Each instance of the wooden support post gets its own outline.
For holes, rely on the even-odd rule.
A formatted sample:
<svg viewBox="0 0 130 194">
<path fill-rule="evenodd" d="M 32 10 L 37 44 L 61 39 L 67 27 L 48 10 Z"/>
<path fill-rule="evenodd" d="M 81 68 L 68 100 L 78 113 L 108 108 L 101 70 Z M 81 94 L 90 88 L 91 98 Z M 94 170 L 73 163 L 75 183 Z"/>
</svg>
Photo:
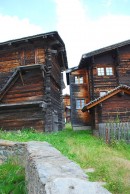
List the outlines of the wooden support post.
<svg viewBox="0 0 130 194">
<path fill-rule="evenodd" d="M 10 88 L 14 85 L 17 80 L 19 76 L 15 74 L 14 77 L 13 75 L 11 80 L 8 81 L 10 82 L 7 82 L 7 86 L 3 92 L 2 93 L 0 97 L 0 101 L 1 101 Z M 14 80 L 15 75 L 16 77 Z"/>
<path fill-rule="evenodd" d="M 23 79 L 21 72 L 20 70 L 19 72 L 20 78 L 22 82 L 23 86 L 25 85 Z"/>
<path fill-rule="evenodd" d="M 52 112 L 53 110 L 52 109 L 51 94 L 51 65 L 52 67 L 51 58 L 51 51 L 52 50 L 48 49 L 46 51 L 46 60 L 45 64 L 47 68 L 47 73 L 46 71 L 44 82 L 45 80 L 45 99 L 44 99 L 47 104 L 47 106 L 45 118 L 45 131 L 47 132 L 51 132 L 53 129 L 53 120 L 52 116 L 53 118 Z"/>
<path fill-rule="evenodd" d="M 116 73 L 117 85 L 121 84 L 120 83 L 119 76 L 120 78 L 119 72 L 119 68 L 120 60 L 119 53 L 119 49 L 117 47 L 116 52 Z"/>
<path fill-rule="evenodd" d="M 91 74 L 90 72 L 91 76 L 91 84 L 92 92 L 92 96 L 91 97 L 93 101 L 94 99 L 94 84 L 93 71 L 93 67 L 95 62 L 94 59 L 94 55 L 91 59 L 91 68 L 90 66 L 91 69 L 90 70 Z"/>
</svg>

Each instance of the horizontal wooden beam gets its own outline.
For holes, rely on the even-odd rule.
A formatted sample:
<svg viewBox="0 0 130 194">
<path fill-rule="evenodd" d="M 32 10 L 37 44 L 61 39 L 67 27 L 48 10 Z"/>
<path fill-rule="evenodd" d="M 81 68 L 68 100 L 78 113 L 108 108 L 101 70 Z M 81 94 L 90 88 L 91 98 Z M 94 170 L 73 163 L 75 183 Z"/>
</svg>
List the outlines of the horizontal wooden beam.
<svg viewBox="0 0 130 194">
<path fill-rule="evenodd" d="M 31 102 L 23 102 L 19 103 L 5 104 L 0 104 L 0 111 L 1 109 L 5 109 L 8 108 L 6 109 L 11 108 L 15 108 L 21 106 L 25 106 L 23 107 L 28 106 L 38 106 L 44 108 L 46 108 L 47 103 L 43 101 L 33 101 Z"/>
<path fill-rule="evenodd" d="M 121 90 L 130 95 L 130 90 L 124 89 Z"/>
</svg>

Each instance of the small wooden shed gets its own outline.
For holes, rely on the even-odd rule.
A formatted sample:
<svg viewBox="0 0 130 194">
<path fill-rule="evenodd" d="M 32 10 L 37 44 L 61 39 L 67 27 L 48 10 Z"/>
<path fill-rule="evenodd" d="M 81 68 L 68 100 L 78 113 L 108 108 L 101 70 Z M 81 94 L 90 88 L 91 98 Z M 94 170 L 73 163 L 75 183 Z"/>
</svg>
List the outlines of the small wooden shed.
<svg viewBox="0 0 130 194">
<path fill-rule="evenodd" d="M 110 92 L 90 102 L 84 106 L 82 110 L 83 112 L 88 111 L 91 115 L 93 122 L 93 129 L 100 129 L 100 125 L 102 128 L 103 124 L 105 127 L 108 122 L 113 123 L 115 122 L 116 124 L 116 119 L 118 118 L 120 123 L 123 122 L 123 123 L 128 122 L 130 122 L 130 87 L 126 85 L 121 85 L 117 87 Z"/>
<path fill-rule="evenodd" d="M 25 128 L 34 128 L 40 131 L 53 131 L 62 130 L 64 124 L 63 113 L 63 103 L 62 90 L 64 85 L 62 72 L 68 68 L 66 52 L 64 43 L 58 33 L 59 32 L 52 32 L 48 33 L 32 36 L 0 43 L 0 128 L 7 130 L 13 130 Z"/>
</svg>

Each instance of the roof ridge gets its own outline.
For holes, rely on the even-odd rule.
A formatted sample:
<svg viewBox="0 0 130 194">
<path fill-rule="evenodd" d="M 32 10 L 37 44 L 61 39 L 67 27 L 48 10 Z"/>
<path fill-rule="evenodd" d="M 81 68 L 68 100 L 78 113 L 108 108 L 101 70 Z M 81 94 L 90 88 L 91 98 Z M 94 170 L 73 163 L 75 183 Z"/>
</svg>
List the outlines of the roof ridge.
<svg viewBox="0 0 130 194">
<path fill-rule="evenodd" d="M 1 42 L 0 41 L 0 45 L 7 44 L 8 43 L 21 41 L 26 39 L 30 39 L 37 38 L 42 36 L 46 38 L 46 36 L 50 35 L 54 35 L 55 34 L 59 35 L 57 31 L 53 31 L 49 32 L 43 33 L 32 35 L 22 37 L 9 40 Z"/>
<path fill-rule="evenodd" d="M 84 57 L 89 57 L 89 55 L 91 55 L 93 53 L 97 54 L 101 52 L 101 54 L 103 50 L 106 51 L 117 48 L 118 47 L 120 47 L 130 43 L 130 39 L 117 43 L 107 46 L 94 50 L 87 53 L 85 53 L 82 55 L 84 59 Z"/>
</svg>

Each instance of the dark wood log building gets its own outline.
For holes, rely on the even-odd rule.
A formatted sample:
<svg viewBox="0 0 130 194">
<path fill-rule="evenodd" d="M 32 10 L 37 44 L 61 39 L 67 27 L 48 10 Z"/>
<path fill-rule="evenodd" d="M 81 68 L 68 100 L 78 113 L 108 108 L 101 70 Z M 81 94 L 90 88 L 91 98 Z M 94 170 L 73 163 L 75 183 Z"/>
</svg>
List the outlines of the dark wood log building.
<svg viewBox="0 0 130 194">
<path fill-rule="evenodd" d="M 51 32 L 49 33 L 41 34 L 33 36 L 23 38 L 0 43 L 0 128 L 8 130 L 13 130 L 32 127 L 40 131 L 53 131 L 62 130 L 64 122 L 63 115 L 63 103 L 62 90 L 64 85 L 62 72 L 68 68 L 67 61 L 66 52 L 64 43 L 61 38 L 57 32 Z"/>
<path fill-rule="evenodd" d="M 63 97 L 64 111 L 64 113 L 65 123 L 69 123 L 71 120 L 71 112 L 70 99 L 70 95 L 68 94 L 64 94 Z"/>
<path fill-rule="evenodd" d="M 83 55 L 80 61 L 79 66 L 71 69 L 67 70 L 67 81 L 70 85 L 71 105 L 71 121 L 74 129 L 81 128 L 87 128 L 98 129 L 102 123 L 106 123 L 111 120 L 113 122 L 116 118 L 118 116 L 121 122 L 130 122 L 130 40 L 123 42 L 100 49 Z"/>
</svg>

